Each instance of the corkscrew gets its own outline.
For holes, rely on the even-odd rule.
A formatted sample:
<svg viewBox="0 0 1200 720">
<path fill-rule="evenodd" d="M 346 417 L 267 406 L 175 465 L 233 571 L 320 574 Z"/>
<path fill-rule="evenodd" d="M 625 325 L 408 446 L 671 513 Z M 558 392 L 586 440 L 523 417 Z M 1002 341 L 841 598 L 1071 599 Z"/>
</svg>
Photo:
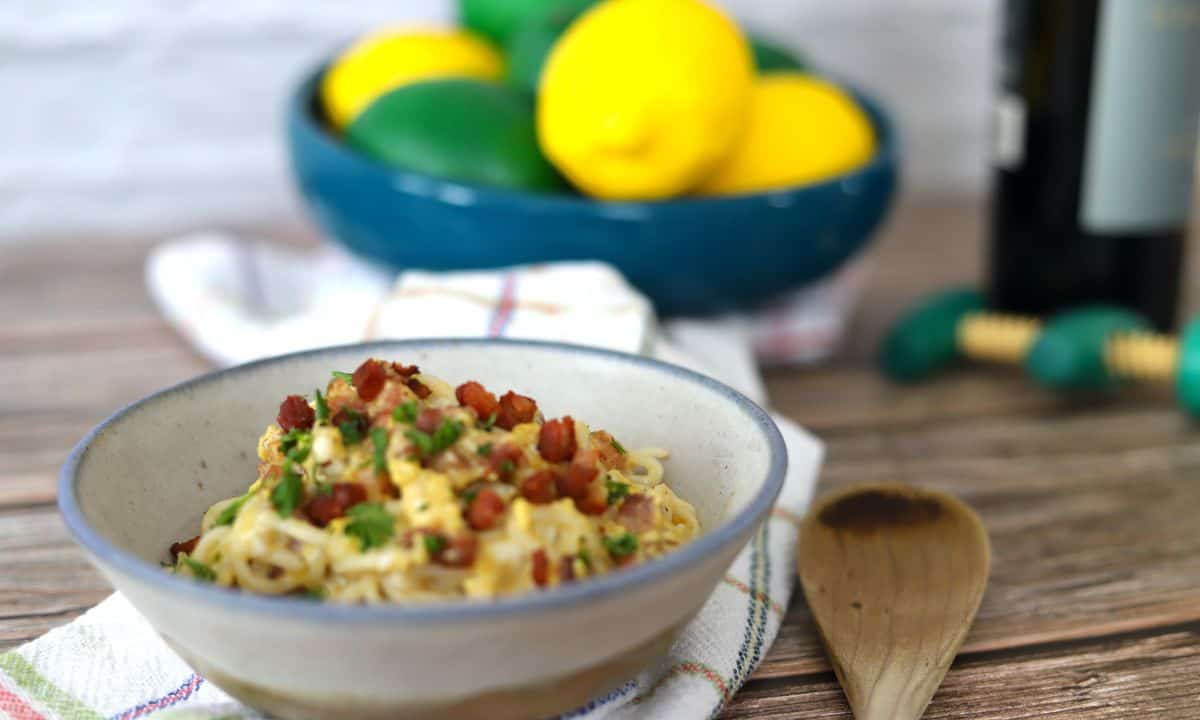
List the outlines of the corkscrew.
<svg viewBox="0 0 1200 720">
<path fill-rule="evenodd" d="M 880 369 L 891 380 L 905 384 L 932 377 L 963 358 L 1021 366 L 1039 384 L 1053 390 L 1104 389 L 1127 381 L 1174 385 L 1176 399 L 1189 415 L 1200 417 L 1200 317 L 1190 322 L 1178 338 L 1155 332 L 1148 321 L 1134 312 L 1112 306 L 1094 305 L 1068 310 L 1046 319 L 989 311 L 982 295 L 973 289 L 955 288 L 925 299 L 903 314 L 884 339 L 879 356 Z"/>
</svg>

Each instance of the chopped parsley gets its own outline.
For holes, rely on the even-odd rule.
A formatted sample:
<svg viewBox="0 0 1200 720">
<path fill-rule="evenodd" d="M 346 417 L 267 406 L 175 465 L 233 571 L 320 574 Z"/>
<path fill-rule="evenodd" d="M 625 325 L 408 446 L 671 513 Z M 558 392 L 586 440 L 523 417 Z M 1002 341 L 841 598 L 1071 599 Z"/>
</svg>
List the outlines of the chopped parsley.
<svg viewBox="0 0 1200 720">
<path fill-rule="evenodd" d="M 415 445 L 419 455 L 427 456 L 433 453 L 433 438 L 429 435 L 414 428 L 406 431 L 405 436 Z"/>
<path fill-rule="evenodd" d="M 617 503 L 619 500 L 628 496 L 630 492 L 630 488 L 629 484 L 617 481 L 613 479 L 611 474 L 605 474 L 605 486 L 607 493 L 607 504 L 611 506 Z"/>
<path fill-rule="evenodd" d="M 358 538 L 363 551 L 376 547 L 382 546 L 394 535 L 394 518 L 387 512 L 382 503 L 374 502 L 364 502 L 353 506 L 347 511 L 347 515 L 350 519 L 344 529 L 345 534 Z"/>
<path fill-rule="evenodd" d="M 329 409 L 327 404 L 319 389 L 315 390 L 315 418 L 317 422 L 327 422 L 330 416 Z"/>
<path fill-rule="evenodd" d="M 578 558 L 582 561 L 585 567 L 589 569 L 592 567 L 592 563 L 589 550 L 585 547 L 581 547 L 577 554 Z"/>
<path fill-rule="evenodd" d="M 309 435 L 307 431 L 298 428 L 294 428 L 283 435 L 280 439 L 280 451 L 285 455 L 300 444 L 302 437 Z"/>
<path fill-rule="evenodd" d="M 302 592 L 301 596 L 307 599 L 316 600 L 323 600 L 325 597 L 325 589 L 322 587 L 317 587 L 315 588 L 310 588 L 306 589 Z"/>
<path fill-rule="evenodd" d="M 332 371 L 332 376 L 335 378 L 339 378 L 343 380 L 348 383 L 353 384 L 353 375 L 354 374 L 340 371 Z"/>
<path fill-rule="evenodd" d="M 310 432 L 294 429 L 281 438 L 280 449 L 288 458 L 297 463 L 303 463 L 307 458 L 312 448 L 312 436 Z"/>
<path fill-rule="evenodd" d="M 612 438 L 611 441 L 612 446 L 622 455 L 627 454 L 626 450 L 622 444 L 614 438 Z"/>
<path fill-rule="evenodd" d="M 338 424 L 338 428 L 345 444 L 355 444 L 363 440 L 366 424 L 365 418 L 361 413 L 345 407 L 338 415 L 344 414 L 347 418 Z"/>
<path fill-rule="evenodd" d="M 181 555 L 180 560 L 189 570 L 193 576 L 198 580 L 206 582 L 212 582 L 216 580 L 216 575 L 212 568 L 202 562 L 193 559 L 186 555 Z"/>
<path fill-rule="evenodd" d="M 492 451 L 493 446 L 491 442 L 485 443 L 479 446 L 476 451 L 478 456 L 486 457 L 490 455 Z"/>
<path fill-rule="evenodd" d="M 214 524 L 217 527 L 231 525 L 236 519 L 241 507 L 250 497 L 252 493 L 247 493 L 228 504 L 217 517 Z"/>
<path fill-rule="evenodd" d="M 623 558 L 633 554 L 638 549 L 638 542 L 636 537 L 631 533 L 627 532 L 623 534 L 615 537 L 607 537 L 603 538 L 603 543 L 610 554 L 617 558 Z"/>
<path fill-rule="evenodd" d="M 515 471 L 515 463 L 510 459 L 506 459 L 501 462 L 499 469 L 500 473 L 504 475 L 509 475 Z"/>
<path fill-rule="evenodd" d="M 481 488 L 476 485 L 468 488 L 462 493 L 461 498 L 465 504 L 470 505 L 478 494 Z"/>
<path fill-rule="evenodd" d="M 415 422 L 419 414 L 419 408 L 415 400 L 409 400 L 395 407 L 392 411 L 392 418 L 397 422 L 404 422 L 411 423 Z"/>
<path fill-rule="evenodd" d="M 325 482 L 318 482 L 315 487 L 315 493 L 318 495 L 333 495 L 333 488 L 332 484 Z"/>
<path fill-rule="evenodd" d="M 444 550 L 448 544 L 446 539 L 440 535 L 431 534 L 423 535 L 423 543 L 426 551 L 429 555 L 434 556 Z"/>
<path fill-rule="evenodd" d="M 487 418 L 479 423 L 478 427 L 485 431 L 491 431 L 498 417 L 498 411 L 493 411 Z"/>
<path fill-rule="evenodd" d="M 373 428 L 370 434 L 373 446 L 373 465 L 376 473 L 381 473 L 386 471 L 387 467 L 387 460 L 386 453 L 389 439 L 387 431 L 383 428 Z"/>
<path fill-rule="evenodd" d="M 453 420 L 447 419 L 442 422 L 433 435 L 434 449 L 435 453 L 445 449 L 452 445 L 457 441 L 464 429 L 463 424 Z"/>
<path fill-rule="evenodd" d="M 425 433 L 414 428 L 406 431 L 405 435 L 417 448 L 420 456 L 431 456 L 446 449 L 455 443 L 463 431 L 463 424 L 450 419 L 445 419 L 432 435 Z"/>
<path fill-rule="evenodd" d="M 303 497 L 304 490 L 300 475 L 295 470 L 291 460 L 285 460 L 281 479 L 271 493 L 271 500 L 272 504 L 281 517 L 289 517 L 300 503 Z"/>
</svg>

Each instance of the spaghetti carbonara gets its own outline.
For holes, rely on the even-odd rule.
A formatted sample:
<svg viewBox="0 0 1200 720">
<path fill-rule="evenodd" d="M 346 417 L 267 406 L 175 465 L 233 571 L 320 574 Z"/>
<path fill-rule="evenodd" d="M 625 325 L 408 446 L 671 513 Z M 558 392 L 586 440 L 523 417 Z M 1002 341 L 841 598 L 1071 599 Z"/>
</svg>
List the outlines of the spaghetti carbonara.
<svg viewBox="0 0 1200 720">
<path fill-rule="evenodd" d="M 374 602 L 497 596 L 574 582 L 659 556 L 695 538 L 700 530 L 695 510 L 664 483 L 664 449 L 627 449 L 610 434 L 569 416 L 545 421 L 534 399 L 510 391 L 498 398 L 475 381 L 454 387 L 413 367 L 369 358 L 352 373 L 335 372 L 324 393 L 288 397 L 258 443 L 258 478 L 243 495 L 218 502 L 204 514 L 199 536 L 171 546 L 175 573 L 259 593 L 300 594 L 342 602 Z"/>
</svg>

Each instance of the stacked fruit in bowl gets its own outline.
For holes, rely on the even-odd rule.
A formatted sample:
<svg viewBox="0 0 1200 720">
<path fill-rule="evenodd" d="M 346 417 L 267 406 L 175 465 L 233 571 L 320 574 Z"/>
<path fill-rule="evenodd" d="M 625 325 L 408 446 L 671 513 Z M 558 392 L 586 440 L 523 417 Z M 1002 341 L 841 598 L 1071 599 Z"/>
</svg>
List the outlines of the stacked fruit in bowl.
<svg viewBox="0 0 1200 720">
<path fill-rule="evenodd" d="M 752 192 L 826 178 L 862 165 L 873 153 L 874 136 L 870 121 L 851 96 L 834 84 L 811 73 L 789 52 L 747 35 L 719 11 L 697 0 L 462 0 L 463 30 L 389 29 L 364 37 L 335 60 L 321 84 L 321 98 L 331 123 L 350 147 L 389 165 L 459 181 L 530 192 L 580 192 L 602 199 L 657 200 L 691 193 L 705 195 Z M 659 32 L 668 23 L 688 30 L 677 33 Z"/>
<path fill-rule="evenodd" d="M 298 183 L 325 229 L 351 249 L 396 266 L 441 269 L 593 257 L 614 263 L 668 312 L 706 312 L 753 303 L 826 274 L 859 247 L 886 210 L 894 181 L 894 147 L 887 116 L 870 100 L 813 71 L 797 56 L 743 31 L 733 20 L 703 0 L 461 0 L 459 29 L 388 28 L 355 41 L 300 87 L 288 121 Z M 737 234 L 740 259 L 725 258 L 732 234 Z"/>
</svg>

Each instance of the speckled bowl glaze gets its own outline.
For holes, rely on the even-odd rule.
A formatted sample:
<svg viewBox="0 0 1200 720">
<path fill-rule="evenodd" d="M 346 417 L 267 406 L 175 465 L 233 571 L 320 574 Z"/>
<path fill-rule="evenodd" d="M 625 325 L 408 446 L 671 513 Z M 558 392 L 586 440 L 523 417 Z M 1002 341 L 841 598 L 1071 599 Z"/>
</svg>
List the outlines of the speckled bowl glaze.
<svg viewBox="0 0 1200 720">
<path fill-rule="evenodd" d="M 70 455 L 59 480 L 59 505 L 66 524 L 100 570 L 145 615 L 166 641 L 210 680 L 253 707 L 284 719 L 363 718 L 532 718 L 567 711 L 620 684 L 666 651 L 677 631 L 695 614 L 776 500 L 786 468 L 786 451 L 778 431 L 765 412 L 734 390 L 690 371 L 639 357 L 566 345 L 492 340 L 417 340 L 329 348 L 261 361 L 207 375 L 156 394 L 121 411 L 93 430 Z M 667 476 L 674 489 L 696 507 L 705 532 L 697 541 L 659 560 L 563 588 L 496 600 L 365 607 L 327 604 L 297 598 L 256 596 L 173 576 L 158 566 L 170 542 L 194 534 L 203 511 L 216 500 L 242 492 L 255 476 L 255 443 L 285 395 L 324 385 L 331 370 L 353 367 L 370 355 L 416 364 L 453 383 L 475 378 L 493 388 L 512 388 L 536 398 L 548 417 L 570 412 L 635 444 L 669 448 Z"/>
<path fill-rule="evenodd" d="M 707 314 L 756 305 L 827 276 L 863 248 L 888 211 L 897 184 L 900 150 L 897 135 L 883 106 L 862 93 L 855 93 L 876 129 L 877 153 L 864 166 L 824 181 L 758 193 L 719 197 L 686 197 L 654 202 L 608 202 L 570 194 L 522 193 L 447 180 L 383 165 L 351 149 L 327 129 L 316 93 L 325 64 L 320 65 L 299 83 L 287 107 L 287 143 L 296 184 L 318 223 L 331 238 L 362 257 L 400 269 L 455 270 L 592 258 L 610 263 L 651 299 L 660 315 Z"/>
</svg>

